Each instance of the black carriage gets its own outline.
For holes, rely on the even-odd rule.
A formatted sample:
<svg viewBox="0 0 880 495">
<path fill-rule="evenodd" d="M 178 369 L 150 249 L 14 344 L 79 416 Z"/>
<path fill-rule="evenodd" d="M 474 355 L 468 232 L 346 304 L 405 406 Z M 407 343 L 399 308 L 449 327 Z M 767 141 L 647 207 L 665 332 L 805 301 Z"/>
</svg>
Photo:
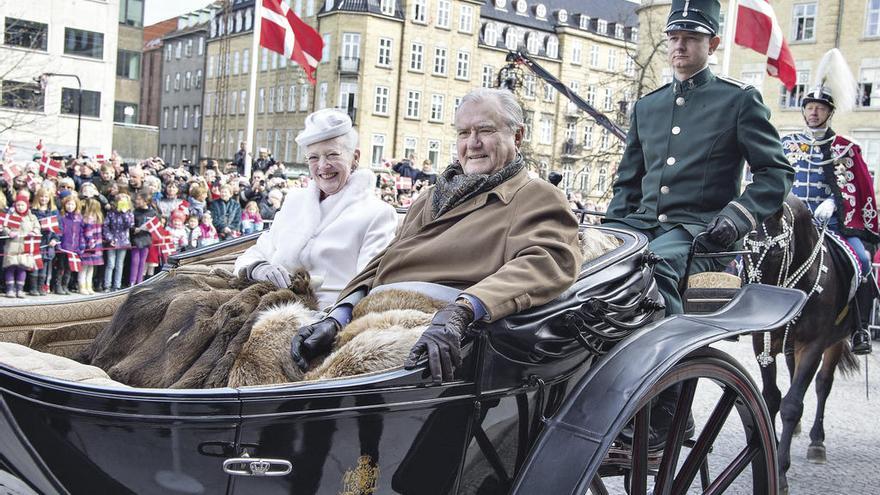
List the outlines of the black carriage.
<svg viewBox="0 0 880 495">
<path fill-rule="evenodd" d="M 664 319 L 651 272 L 656 261 L 642 235 L 605 228 L 620 241 L 620 247 L 584 265 L 576 284 L 552 302 L 477 329 L 464 347 L 464 364 L 455 381 L 432 387 L 425 369 L 397 369 L 341 379 L 252 387 L 197 390 L 143 389 L 78 384 L 0 365 L 0 485 L 13 493 L 146 493 L 447 494 L 470 493 L 567 494 L 606 493 L 613 483 L 632 493 L 680 493 L 701 485 L 703 493 L 722 493 L 733 483 L 757 494 L 776 493 L 775 436 L 758 388 L 739 364 L 728 355 L 707 346 L 719 340 L 784 325 L 805 301 L 801 292 L 760 285 L 747 286 L 718 311 L 703 315 L 682 315 Z M 126 294 L 118 293 L 75 302 L 0 308 L 0 339 L 67 356 L 85 345 L 109 319 Z M 159 279 L 227 264 L 256 239 L 251 237 L 176 258 Z M 656 450 L 648 446 L 651 400 L 673 384 L 682 388 L 666 449 Z M 734 409 L 743 429 L 734 452 L 710 468 L 716 435 Z M 697 388 L 712 386 L 719 396 L 690 440 L 684 429 Z"/>
</svg>

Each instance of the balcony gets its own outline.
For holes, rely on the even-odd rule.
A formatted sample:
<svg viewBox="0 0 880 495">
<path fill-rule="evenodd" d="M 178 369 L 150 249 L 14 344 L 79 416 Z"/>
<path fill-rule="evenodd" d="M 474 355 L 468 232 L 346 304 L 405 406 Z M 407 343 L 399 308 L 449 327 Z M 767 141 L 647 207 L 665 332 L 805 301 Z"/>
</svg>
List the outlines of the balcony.
<svg viewBox="0 0 880 495">
<path fill-rule="evenodd" d="M 579 158 L 583 156 L 583 145 L 575 143 L 573 139 L 569 139 L 562 144 L 562 158 Z"/>
<path fill-rule="evenodd" d="M 358 75 L 360 62 L 360 58 L 343 57 L 339 56 L 338 61 L 337 72 L 342 75 Z"/>
<path fill-rule="evenodd" d="M 565 115 L 568 117 L 574 117 L 576 118 L 582 115 L 580 110 L 576 104 L 570 102 L 565 105 Z"/>
</svg>

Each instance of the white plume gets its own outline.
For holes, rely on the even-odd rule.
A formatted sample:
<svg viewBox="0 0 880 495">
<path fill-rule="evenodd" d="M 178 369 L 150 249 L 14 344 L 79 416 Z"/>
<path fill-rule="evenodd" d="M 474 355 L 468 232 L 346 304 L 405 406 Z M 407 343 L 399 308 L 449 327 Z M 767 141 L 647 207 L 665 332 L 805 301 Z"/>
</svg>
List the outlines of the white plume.
<svg viewBox="0 0 880 495">
<path fill-rule="evenodd" d="M 825 53 L 818 66 L 816 74 L 814 87 L 823 86 L 827 87 L 830 91 L 835 103 L 836 113 L 848 112 L 854 107 L 857 95 L 857 82 L 841 52 L 836 47 Z"/>
</svg>

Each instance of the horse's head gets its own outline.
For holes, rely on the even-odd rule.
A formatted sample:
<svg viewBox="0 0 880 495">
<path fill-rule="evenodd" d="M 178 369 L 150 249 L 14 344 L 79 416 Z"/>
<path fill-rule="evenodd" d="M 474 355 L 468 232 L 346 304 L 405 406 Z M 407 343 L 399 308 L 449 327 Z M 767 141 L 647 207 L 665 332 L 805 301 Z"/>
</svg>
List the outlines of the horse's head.
<svg viewBox="0 0 880 495">
<path fill-rule="evenodd" d="M 814 245 L 816 232 L 811 220 L 812 216 L 810 211 L 800 199 L 790 193 L 780 209 L 765 219 L 755 232 L 745 239 L 744 247 L 752 252 L 744 257 L 744 265 L 747 282 L 760 282 L 775 285 L 781 285 L 784 270 L 792 264 L 798 251 L 795 246 Z"/>
</svg>

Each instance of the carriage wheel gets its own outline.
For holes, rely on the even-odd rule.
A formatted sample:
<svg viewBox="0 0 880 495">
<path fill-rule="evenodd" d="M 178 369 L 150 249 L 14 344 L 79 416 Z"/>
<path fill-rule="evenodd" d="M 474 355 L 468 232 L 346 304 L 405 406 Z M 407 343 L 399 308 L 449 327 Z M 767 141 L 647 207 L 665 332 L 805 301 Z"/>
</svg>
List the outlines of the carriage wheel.
<svg viewBox="0 0 880 495">
<path fill-rule="evenodd" d="M 633 433 L 632 448 L 616 443 L 607 453 L 602 468 L 591 485 L 590 493 L 597 494 L 615 492 L 612 480 L 601 476 L 624 475 L 623 488 L 634 495 L 675 495 L 693 493 L 698 475 L 702 490 L 696 493 L 721 494 L 741 477 L 748 476 L 747 469 L 751 465 L 751 491 L 756 494 L 776 493 L 778 485 L 776 466 L 776 442 L 771 422 L 759 390 L 747 373 L 731 356 L 715 349 L 704 348 L 676 365 L 655 384 L 639 402 L 639 409 L 630 422 Z M 651 401 L 669 387 L 681 383 L 681 391 L 667 444 L 673 446 L 660 451 L 651 451 L 648 447 Z M 684 441 L 685 429 L 698 385 L 717 388 L 719 397 L 701 428 L 698 423 L 693 441 Z M 717 437 L 735 408 L 741 421 L 743 445 L 720 460 L 713 455 Z M 709 469 L 710 463 L 717 474 L 713 477 Z"/>
</svg>

